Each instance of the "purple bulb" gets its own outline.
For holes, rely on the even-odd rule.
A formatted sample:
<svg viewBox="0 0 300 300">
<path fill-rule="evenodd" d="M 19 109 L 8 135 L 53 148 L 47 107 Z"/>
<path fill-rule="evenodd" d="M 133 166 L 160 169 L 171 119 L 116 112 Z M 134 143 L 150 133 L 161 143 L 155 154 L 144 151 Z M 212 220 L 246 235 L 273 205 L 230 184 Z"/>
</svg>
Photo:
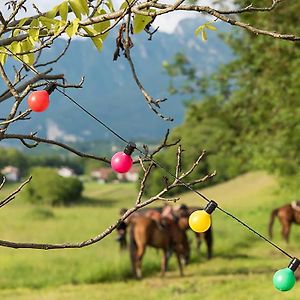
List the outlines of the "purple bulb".
<svg viewBox="0 0 300 300">
<path fill-rule="evenodd" d="M 133 163 L 133 161 L 130 155 L 128 155 L 123 152 L 118 152 L 112 157 L 111 161 L 111 165 L 114 171 L 118 172 L 119 173 L 125 173 L 129 171 Z"/>
</svg>

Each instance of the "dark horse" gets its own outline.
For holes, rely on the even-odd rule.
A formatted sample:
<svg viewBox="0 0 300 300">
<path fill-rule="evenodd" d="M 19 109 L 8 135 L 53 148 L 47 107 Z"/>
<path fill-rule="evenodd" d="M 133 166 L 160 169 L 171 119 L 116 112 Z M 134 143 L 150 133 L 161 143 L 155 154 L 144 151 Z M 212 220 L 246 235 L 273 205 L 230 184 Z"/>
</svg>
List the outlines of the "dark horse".
<svg viewBox="0 0 300 300">
<path fill-rule="evenodd" d="M 277 216 L 280 222 L 282 227 L 282 232 L 281 230 L 282 236 L 288 243 L 290 231 L 292 223 L 299 224 L 300 224 L 300 201 L 295 201 L 290 204 L 287 204 L 281 207 L 274 209 L 271 213 L 269 224 L 269 235 L 271 239 L 272 237 L 272 229 L 275 217 Z"/>
<path fill-rule="evenodd" d="M 189 251 L 189 245 L 185 231 L 180 229 L 177 223 L 173 220 L 162 217 L 159 221 L 155 219 L 142 215 L 137 215 L 130 219 L 130 254 L 133 272 L 134 276 L 137 278 L 142 278 L 142 272 L 141 267 L 143 258 L 147 245 L 155 248 L 162 249 L 163 255 L 161 265 L 161 275 L 164 276 L 167 266 L 168 258 L 168 254 L 173 251 L 175 252 L 177 258 L 180 274 L 182 277 L 183 275 L 182 259 L 186 257 L 186 255 Z"/>
<path fill-rule="evenodd" d="M 207 248 L 207 258 L 210 259 L 212 258 L 213 241 L 213 237 L 212 226 L 206 231 L 207 232 L 201 233 L 194 232 L 196 239 L 196 249 L 199 256 L 200 252 L 200 247 L 203 240 L 205 241 Z M 174 210 L 174 215 L 178 217 L 179 219 L 179 225 L 181 229 L 186 230 L 190 228 L 188 223 L 188 219 L 191 213 L 197 210 L 200 210 L 204 208 L 196 207 L 187 207 L 186 205 L 182 204 L 181 206 L 175 209 Z"/>
</svg>

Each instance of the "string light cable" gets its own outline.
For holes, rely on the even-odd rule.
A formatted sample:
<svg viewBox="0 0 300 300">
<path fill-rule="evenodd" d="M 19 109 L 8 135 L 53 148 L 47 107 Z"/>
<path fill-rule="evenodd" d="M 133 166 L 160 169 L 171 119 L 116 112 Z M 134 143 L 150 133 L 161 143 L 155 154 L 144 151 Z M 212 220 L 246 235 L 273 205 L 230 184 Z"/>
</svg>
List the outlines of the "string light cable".
<svg viewBox="0 0 300 300">
<path fill-rule="evenodd" d="M 81 110 L 109 131 L 115 136 L 126 144 L 127 150 L 129 149 L 129 155 L 135 150 L 151 161 L 165 172 L 175 179 L 192 192 L 196 194 L 208 203 L 202 212 L 200 217 L 202 221 L 205 215 L 204 222 L 204 229 L 197 232 L 202 232 L 208 229 L 210 225 L 210 215 L 216 208 L 220 211 L 236 221 L 251 232 L 275 248 L 290 259 L 291 261 L 288 268 L 282 269 L 276 272 L 273 278 L 273 282 L 276 288 L 282 291 L 290 290 L 295 285 L 294 278 L 295 278 L 294 273 L 300 265 L 300 260 L 296 257 L 293 256 L 277 245 L 243 221 L 231 213 L 220 207 L 215 201 L 208 198 L 202 193 L 194 189 L 179 178 L 165 167 L 142 150 L 137 147 L 134 143 L 128 141 L 99 118 L 85 108 L 72 97 L 56 86 L 55 82 L 45 79 L 45 80 L 51 88 L 56 90 L 64 96 Z M 197 227 L 199 223 L 199 214 L 193 215 L 196 211 L 190 216 L 189 223 L 191 228 L 195 231 L 201 227 L 201 225 Z M 36 70 L 25 62 L 19 57 L 14 54 L 10 49 L 4 46 L 5 49 L 19 60 L 29 69 L 35 74 L 39 74 Z M 192 225 L 196 223 L 196 227 Z M 292 271 L 293 276 L 290 275 Z M 126 147 L 124 151 L 126 153 Z"/>
</svg>

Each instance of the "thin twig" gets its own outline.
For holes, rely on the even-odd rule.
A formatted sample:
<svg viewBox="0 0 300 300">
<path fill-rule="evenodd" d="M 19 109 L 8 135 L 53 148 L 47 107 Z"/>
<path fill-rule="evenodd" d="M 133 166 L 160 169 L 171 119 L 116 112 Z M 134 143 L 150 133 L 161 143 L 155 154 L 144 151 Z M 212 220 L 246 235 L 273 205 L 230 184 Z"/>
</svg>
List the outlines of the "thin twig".
<svg viewBox="0 0 300 300">
<path fill-rule="evenodd" d="M 27 180 L 22 183 L 18 188 L 5 198 L 4 200 L 0 201 L 0 208 L 1 208 L 10 202 L 14 199 L 15 199 L 16 194 L 17 194 L 21 191 L 23 187 L 31 181 L 32 177 L 31 175 Z"/>
</svg>

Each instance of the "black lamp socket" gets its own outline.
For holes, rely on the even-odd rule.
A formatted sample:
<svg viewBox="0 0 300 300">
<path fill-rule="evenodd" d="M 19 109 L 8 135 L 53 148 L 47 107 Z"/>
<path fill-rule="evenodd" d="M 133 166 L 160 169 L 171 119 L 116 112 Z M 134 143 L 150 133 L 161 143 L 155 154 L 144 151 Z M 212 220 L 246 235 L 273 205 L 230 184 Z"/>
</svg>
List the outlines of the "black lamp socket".
<svg viewBox="0 0 300 300">
<path fill-rule="evenodd" d="M 136 147 L 136 144 L 132 142 L 129 142 L 126 146 L 123 152 L 127 155 L 131 155 Z"/>
<path fill-rule="evenodd" d="M 43 89 L 48 92 L 49 95 L 54 91 L 57 85 L 56 82 L 51 82 Z"/>
<path fill-rule="evenodd" d="M 211 214 L 218 206 L 218 204 L 214 201 L 212 200 L 211 199 L 207 205 L 204 210 L 209 214 Z"/>
<path fill-rule="evenodd" d="M 294 272 L 296 271 L 300 264 L 300 260 L 299 259 L 295 257 L 290 263 L 288 267 L 290 269 Z"/>
</svg>

